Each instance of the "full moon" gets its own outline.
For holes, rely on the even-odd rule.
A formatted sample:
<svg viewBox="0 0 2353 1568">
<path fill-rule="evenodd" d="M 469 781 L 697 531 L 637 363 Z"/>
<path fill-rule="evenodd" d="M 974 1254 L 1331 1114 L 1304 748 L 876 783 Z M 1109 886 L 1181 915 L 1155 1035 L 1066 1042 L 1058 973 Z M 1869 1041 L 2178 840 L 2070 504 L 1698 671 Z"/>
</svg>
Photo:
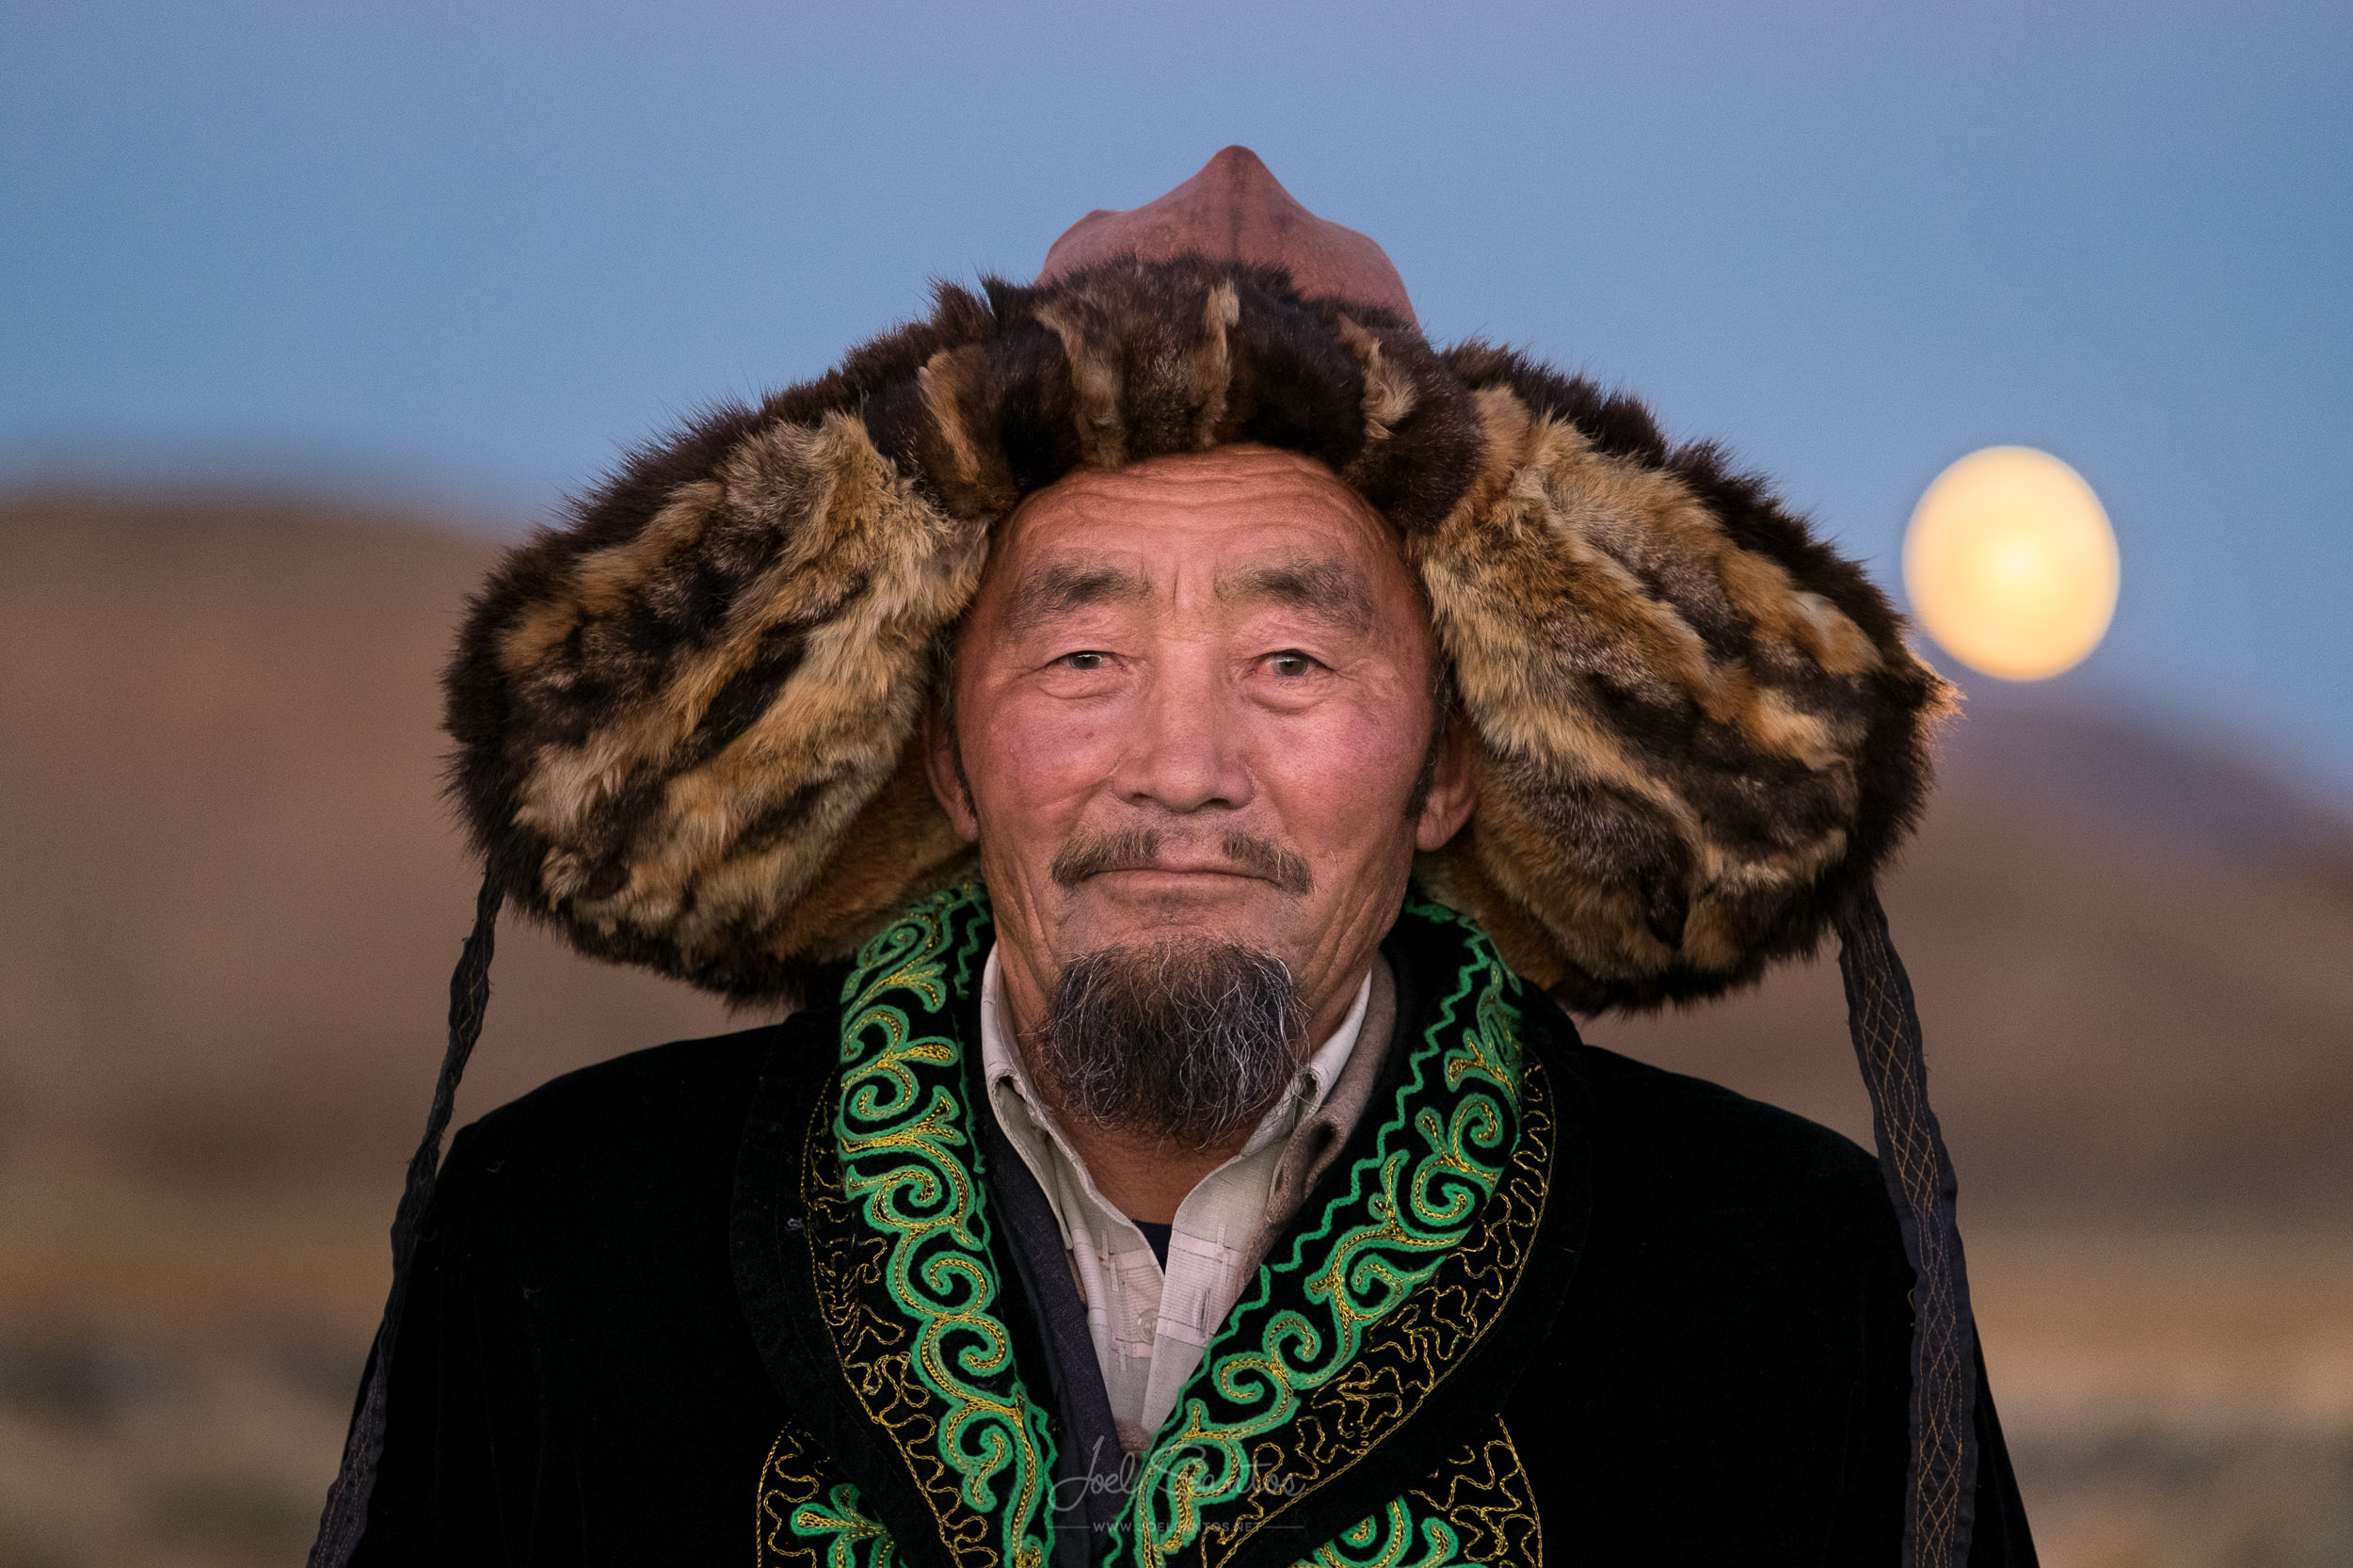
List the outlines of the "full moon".
<svg viewBox="0 0 2353 1568">
<path fill-rule="evenodd" d="M 1948 466 L 1929 487 L 1913 514 L 1903 548 L 1903 576 L 1913 608 L 1937 644 L 1974 671 L 2023 682 L 2056 676 L 2083 661 L 2102 640 L 2116 608 L 2120 577 L 2119 550 L 2107 516 L 2090 487 L 2067 463 L 2033 448 L 1999 445 L 1976 452 Z"/>
</svg>

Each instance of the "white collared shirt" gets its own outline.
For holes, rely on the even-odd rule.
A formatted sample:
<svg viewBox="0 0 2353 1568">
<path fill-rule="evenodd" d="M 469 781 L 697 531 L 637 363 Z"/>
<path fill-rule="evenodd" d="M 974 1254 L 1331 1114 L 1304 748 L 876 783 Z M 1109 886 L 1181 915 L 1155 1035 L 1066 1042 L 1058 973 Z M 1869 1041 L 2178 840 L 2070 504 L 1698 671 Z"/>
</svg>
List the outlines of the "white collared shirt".
<svg viewBox="0 0 2353 1568">
<path fill-rule="evenodd" d="M 1177 1396 L 1252 1276 L 1275 1176 L 1293 1134 L 1319 1111 L 1340 1077 L 1361 1032 L 1373 985 L 1369 973 L 1339 1027 L 1304 1063 L 1284 1097 L 1263 1117 L 1241 1150 L 1203 1177 L 1182 1200 L 1173 1220 L 1165 1271 L 1136 1224 L 1106 1200 L 1033 1087 L 1013 1038 L 997 953 L 992 947 L 983 976 L 981 1028 L 984 1078 L 1000 1128 L 1036 1179 L 1056 1217 L 1073 1267 L 1122 1446 L 1138 1452 L 1174 1408 Z"/>
</svg>

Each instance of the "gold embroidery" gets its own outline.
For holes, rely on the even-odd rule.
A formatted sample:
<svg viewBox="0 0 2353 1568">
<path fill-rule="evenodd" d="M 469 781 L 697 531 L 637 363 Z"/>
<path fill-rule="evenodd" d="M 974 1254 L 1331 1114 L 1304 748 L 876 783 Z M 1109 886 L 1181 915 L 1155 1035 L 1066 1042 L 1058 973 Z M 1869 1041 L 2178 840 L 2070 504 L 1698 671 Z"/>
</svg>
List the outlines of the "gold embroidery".
<svg viewBox="0 0 2353 1568">
<path fill-rule="evenodd" d="M 796 1426 L 788 1426 L 778 1433 L 762 1466 L 758 1497 L 755 1561 L 759 1568 L 898 1568 L 897 1555 L 886 1530 L 860 1510 L 858 1491 Z"/>
<path fill-rule="evenodd" d="M 1238 1309 L 1158 1445 L 1110 1549 L 1151 1568 L 1183 1560 L 1215 1568 L 1299 1499 L 1344 1475 L 1414 1414 L 1485 1337 L 1517 1287 L 1545 1211 L 1557 1130 L 1548 1078 L 1518 1047 L 1515 981 L 1474 926 L 1414 900 L 1404 917 L 1441 925 L 1460 945 L 1454 985 L 1418 1046 L 1410 1082 L 1321 1223 L 1261 1269 L 1257 1292 Z M 845 995 L 843 1064 L 814 1104 L 803 1139 L 801 1182 L 820 1316 L 854 1397 L 905 1463 L 955 1568 L 1038 1568 L 1053 1532 L 1040 1489 L 1051 1467 L 1051 1444 L 1012 1366 L 987 1256 L 982 1191 L 962 1123 L 959 1044 L 941 1016 L 967 983 L 986 927 L 985 895 L 969 886 L 920 907 L 870 947 Z M 1491 1548 L 1511 1561 L 1532 1561 L 1532 1506 L 1507 1435 L 1476 1448 L 1317 1551 L 1322 1568 L 1466 1568 Z M 845 1482 L 825 1488 L 773 1457 L 762 1484 L 762 1549 L 825 1553 L 826 1568 L 892 1568 L 896 1553 Z"/>
<path fill-rule="evenodd" d="M 1409 1495 L 1449 1524 L 1458 1535 L 1463 1557 L 1490 1568 L 1542 1564 L 1542 1528 L 1532 1484 L 1503 1420 L 1497 1416 L 1491 1432 L 1459 1451 L 1429 1480 L 1412 1489 Z"/>
<path fill-rule="evenodd" d="M 1548 1079 L 1538 1059 L 1530 1058 L 1522 1071 L 1520 1136 L 1497 1188 L 1481 1208 L 1480 1222 L 1434 1275 L 1418 1286 L 1399 1308 L 1368 1332 L 1352 1365 L 1303 1398 L 1279 1444 L 1259 1445 L 1250 1456 L 1261 1478 L 1279 1478 L 1282 1484 L 1256 1484 L 1196 1542 L 1208 1564 L 1224 1565 L 1248 1538 L 1279 1517 L 1296 1499 L 1343 1475 L 1413 1415 L 1483 1338 L 1519 1283 L 1545 1211 L 1558 1128 Z"/>
<path fill-rule="evenodd" d="M 1053 1527 L 1043 1502 L 1053 1462 L 1042 1411 L 1028 1398 L 1013 1363 L 1010 1336 L 996 1315 L 997 1283 L 987 1256 L 987 1218 L 960 1104 L 961 1048 L 944 1016 L 969 978 L 989 924 L 985 891 L 969 882 L 919 904 L 867 945 L 844 990 L 840 1065 L 804 1143 L 804 1184 L 821 1310 L 840 1365 L 864 1410 L 899 1448 L 937 1524 L 943 1546 L 962 1568 L 1043 1568 Z"/>
</svg>

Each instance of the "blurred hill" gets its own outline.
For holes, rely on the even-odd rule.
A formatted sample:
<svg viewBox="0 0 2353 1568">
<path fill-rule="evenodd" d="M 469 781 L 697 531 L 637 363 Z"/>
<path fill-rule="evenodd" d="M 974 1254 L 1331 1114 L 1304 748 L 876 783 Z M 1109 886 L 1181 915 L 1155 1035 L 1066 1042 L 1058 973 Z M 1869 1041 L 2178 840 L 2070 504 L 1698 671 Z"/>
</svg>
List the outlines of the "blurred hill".
<svg viewBox="0 0 2353 1568">
<path fill-rule="evenodd" d="M 63 489 L 0 496 L 0 1560 L 84 1561 L 56 1542 L 106 1528 L 118 1562 L 157 1530 L 214 1531 L 219 1561 L 294 1561 L 306 1536 L 388 1270 L 383 1231 L 440 1052 L 447 974 L 471 911 L 472 876 L 439 789 L 438 669 L 462 602 L 497 552 L 488 538 L 413 517 L 282 497 L 119 495 Z M 2017 696 L 1977 701 L 1949 735 L 1944 791 L 1886 897 L 1928 1029 L 1934 1095 L 1961 1169 L 1989 1337 L 2042 1371 L 2009 1402 L 2046 1474 L 2114 1476 L 2051 1436 L 2085 1417 L 2053 1391 L 2144 1387 L 2138 1373 L 2081 1375 L 2086 1354 L 2183 1271 L 2237 1290 L 2233 1345 L 2283 1301 L 2352 1303 L 2353 1210 L 2353 823 L 2297 782 L 2216 745 L 2105 713 Z M 593 966 L 510 921 L 460 1121 L 571 1066 L 664 1040 L 734 1027 L 720 1006 L 676 984 Z M 1594 1021 L 1589 1038 L 1794 1108 L 1869 1140 L 1829 955 L 1740 998 L 1684 1016 Z M 2331 1434 L 2353 1431 L 2353 1329 L 2333 1317 L 2274 1367 Z M 149 1416 L 107 1425 L 128 1389 L 167 1387 L 204 1443 L 79 1450 L 62 1433 L 180 1431 Z M 2353 1448 L 2306 1447 L 2255 1466 L 2314 1465 L 2311 1497 L 2353 1486 Z M 2223 1309 L 2185 1306 L 2133 1360 L 2171 1357 Z M 2032 1237 L 2191 1235 L 2225 1242 L 2049 1245 Z M 2071 1480 L 2089 1542 L 2124 1518 Z M 96 1489 L 84 1525 L 50 1520 L 72 1483 Z M 124 1525 L 110 1500 L 129 1486 L 165 1512 Z M 154 1350 L 193 1337 L 239 1347 L 181 1363 Z M 2265 1254 L 2265 1235 L 2335 1239 Z"/>
<path fill-rule="evenodd" d="M 280 499 L 140 500 L 56 492 L 0 504 L 0 1144 L 82 1143 L 185 1171 L 388 1169 L 415 1133 L 438 1053 L 446 969 L 469 913 L 470 876 L 438 786 L 437 670 L 463 600 L 496 552 L 487 539 L 394 516 Z M 1887 899 L 1926 1017 L 1937 1094 L 1972 1203 L 2003 1212 L 2140 1219 L 2215 1214 L 2353 1221 L 2353 824 L 2261 766 L 2104 714 L 2016 698 L 1976 701 L 1949 734 L 1943 792 Z M 591 966 L 520 930 L 508 935 L 466 1110 L 476 1112 L 571 1064 L 728 1024 L 721 1009 L 678 985 Z M 1594 1022 L 1591 1037 L 1793 1106 L 1867 1139 L 1867 1115 L 1845 1042 L 1834 965 L 1825 960 L 1729 1003 L 1657 1020 Z"/>
<path fill-rule="evenodd" d="M 2201 741 L 2024 695 L 1971 702 L 1945 737 L 1938 798 L 1885 892 L 1894 932 L 1915 985 L 1929 1048 L 1932 1093 L 1961 1174 L 1964 1214 L 2006 1223 L 2353 1227 L 2353 825 L 2303 785 Z M 1649 1020 L 1596 1020 L 1588 1037 L 1796 1109 L 1868 1142 L 1868 1106 L 1842 1040 L 1843 1002 L 1832 950 L 1728 1004 Z"/>
<path fill-rule="evenodd" d="M 438 669 L 461 603 L 496 552 L 488 541 L 395 517 L 280 501 L 112 502 L 53 493 L 0 503 L 0 1151 L 10 1143 L 80 1141 L 191 1172 L 382 1166 L 415 1138 L 439 1052 L 449 965 L 470 916 L 472 877 L 439 791 Z M 722 1010 L 683 990 L 578 963 L 520 931 L 500 954 L 496 1002 L 468 1106 L 474 1114 L 566 1067 L 647 1043 L 727 1027 Z"/>
</svg>

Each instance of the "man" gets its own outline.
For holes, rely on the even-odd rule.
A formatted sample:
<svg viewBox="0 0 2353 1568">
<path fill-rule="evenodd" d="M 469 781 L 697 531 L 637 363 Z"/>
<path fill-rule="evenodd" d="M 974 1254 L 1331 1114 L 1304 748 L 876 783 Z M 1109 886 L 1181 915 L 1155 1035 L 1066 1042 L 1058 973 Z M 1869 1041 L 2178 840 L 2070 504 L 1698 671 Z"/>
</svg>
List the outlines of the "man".
<svg viewBox="0 0 2353 1568">
<path fill-rule="evenodd" d="M 454 988 L 452 1059 L 396 1240 L 395 1293 L 314 1561 L 532 1563 L 1285 1564 L 2032 1562 L 2032 1550 L 1969 1326 L 1942 1148 L 1919 1092 L 1917 1033 L 1869 884 L 1924 791 L 1928 735 L 1945 700 L 1879 593 L 1707 447 L 1670 449 L 1641 408 L 1479 344 L 1433 354 L 1379 247 L 1300 209 L 1248 152 L 1232 148 L 1159 203 L 1081 221 L 1032 288 L 942 289 L 935 313 L 757 409 L 726 409 L 636 457 L 562 532 L 518 551 L 474 607 L 449 680 L 459 790 L 488 866 L 476 936 Z M 779 1025 L 629 1056 L 557 1081 L 460 1133 L 411 1243 L 454 1079 L 478 1025 L 490 926 L 509 891 L 587 951 L 799 1010 Z M 1564 1011 L 1693 999 L 1742 983 L 1837 924 L 1883 1161 L 1798 1118 L 1583 1046 Z"/>
</svg>

